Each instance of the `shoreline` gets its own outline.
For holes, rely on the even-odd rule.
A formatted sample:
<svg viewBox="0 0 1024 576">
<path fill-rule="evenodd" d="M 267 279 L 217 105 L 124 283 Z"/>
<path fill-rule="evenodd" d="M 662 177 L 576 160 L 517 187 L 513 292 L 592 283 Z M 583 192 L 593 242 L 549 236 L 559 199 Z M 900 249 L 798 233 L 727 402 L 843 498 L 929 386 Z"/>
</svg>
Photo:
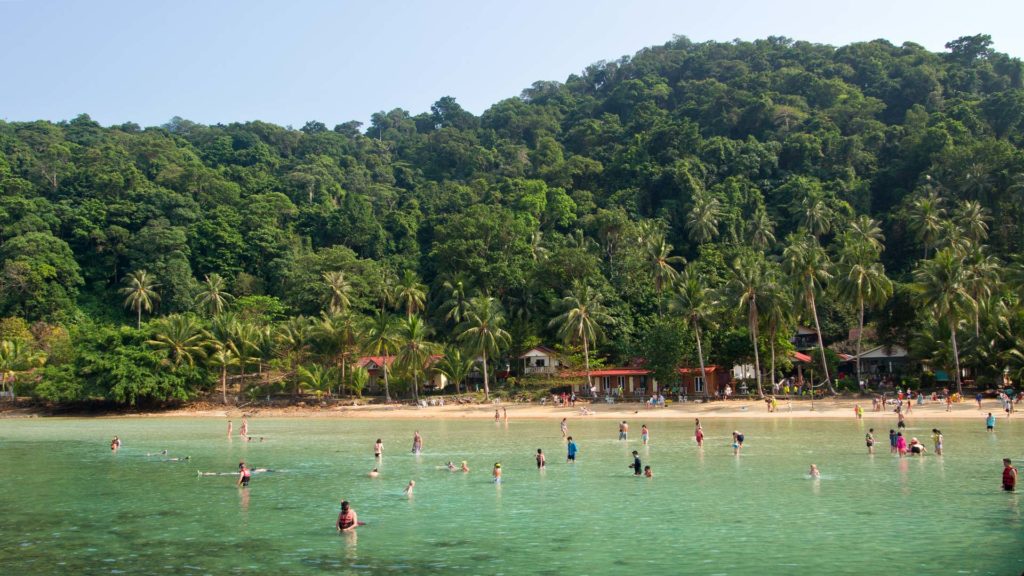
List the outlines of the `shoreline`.
<svg viewBox="0 0 1024 576">
<path fill-rule="evenodd" d="M 195 405 L 166 411 L 83 413 L 55 414 L 38 407 L 11 407 L 0 410 L 0 420 L 20 418 L 226 418 L 255 417 L 288 418 L 300 417 L 381 420 L 410 420 L 430 418 L 493 420 L 495 409 L 506 409 L 510 420 L 559 420 L 563 418 L 616 419 L 642 418 L 653 420 L 670 420 L 696 418 L 709 419 L 776 419 L 780 418 L 854 420 L 854 406 L 859 403 L 864 409 L 864 421 L 895 421 L 896 416 L 891 405 L 882 411 L 871 411 L 871 402 L 855 399 L 828 399 L 815 401 L 813 411 L 809 400 L 781 401 L 776 413 L 769 413 L 763 401 L 743 399 L 702 403 L 673 403 L 664 408 L 647 408 L 643 403 L 593 404 L 578 402 L 575 408 L 525 403 L 460 404 L 422 407 L 398 404 L 339 405 L 335 406 L 223 407 L 212 405 Z M 923 418 L 931 420 L 951 420 L 982 419 L 991 411 L 1000 422 L 1008 419 L 997 399 L 985 399 L 980 410 L 973 400 L 955 404 L 949 412 L 941 401 L 912 406 L 912 410 L 905 415 L 908 421 Z M 593 414 L 580 414 L 583 407 L 589 408 Z"/>
</svg>

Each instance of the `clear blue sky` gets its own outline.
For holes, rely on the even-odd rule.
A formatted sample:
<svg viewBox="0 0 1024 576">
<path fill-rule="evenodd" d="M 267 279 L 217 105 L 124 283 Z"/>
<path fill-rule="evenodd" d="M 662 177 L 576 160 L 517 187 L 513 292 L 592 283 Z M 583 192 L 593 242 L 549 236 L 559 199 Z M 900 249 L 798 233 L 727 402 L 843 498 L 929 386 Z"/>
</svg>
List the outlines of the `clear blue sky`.
<svg viewBox="0 0 1024 576">
<path fill-rule="evenodd" d="M 872 0 L 834 2 L 826 0 L 648 0 L 537 0 L 432 2 L 369 0 L 363 2 L 170 0 L 92 1 L 0 0 L 0 118 L 8 120 L 68 119 L 85 112 L 104 125 L 133 121 L 145 126 L 162 124 L 175 115 L 206 124 L 257 119 L 300 128 L 308 119 L 332 125 L 349 120 L 367 121 L 373 112 L 401 107 L 415 114 L 426 110 L 439 98 L 448 94 L 477 115 L 496 101 L 517 95 L 536 80 L 562 80 L 598 60 L 611 60 L 669 40 L 677 33 L 696 41 L 764 38 L 773 35 L 836 45 L 885 37 L 897 45 L 909 40 L 940 52 L 945 42 L 967 34 L 991 33 L 996 50 L 1024 57 L 1024 1 Z"/>
</svg>

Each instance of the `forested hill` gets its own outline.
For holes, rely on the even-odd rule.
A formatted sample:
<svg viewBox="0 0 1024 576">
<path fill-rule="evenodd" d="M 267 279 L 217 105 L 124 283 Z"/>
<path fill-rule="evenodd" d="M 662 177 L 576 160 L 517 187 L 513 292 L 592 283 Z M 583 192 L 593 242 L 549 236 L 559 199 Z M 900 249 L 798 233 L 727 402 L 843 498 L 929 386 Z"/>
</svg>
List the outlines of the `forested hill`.
<svg viewBox="0 0 1024 576">
<path fill-rule="evenodd" d="M 828 345 L 857 323 L 857 299 L 839 290 L 851 262 L 883 269 L 896 283 L 893 297 L 867 303 L 867 319 L 886 341 L 912 345 L 919 357 L 949 366 L 949 326 L 930 309 L 916 313 L 910 284 L 925 265 L 951 253 L 971 274 L 970 303 L 995 298 L 1020 318 L 1019 285 L 1011 265 L 1024 249 L 1024 95 L 1021 60 L 993 51 L 987 35 L 952 40 L 943 54 L 880 40 L 835 47 L 775 38 L 751 42 L 695 43 L 683 37 L 614 62 L 600 62 L 561 82 L 542 81 L 474 117 L 449 96 L 418 115 L 400 109 L 375 114 L 370 125 L 309 122 L 299 130 L 260 122 L 207 126 L 176 117 L 163 127 L 101 126 L 84 114 L 68 122 L 0 122 L 0 316 L 36 323 L 34 345 L 46 347 L 44 328 L 135 324 L 137 311 L 124 305 L 125 276 L 147 270 L 160 297 L 141 317 L 193 312 L 205 323 L 200 284 L 209 274 L 225 279 L 221 289 L 264 312 L 266 321 L 323 312 L 332 295 L 324 273 L 344 272 L 347 304 L 361 315 L 396 305 L 391 297 L 408 283 L 425 285 L 425 315 L 437 341 L 452 341 L 457 327 L 442 303 L 478 293 L 496 297 L 513 337 L 503 355 L 527 344 L 558 342 L 557 326 L 549 327 L 567 290 L 576 283 L 602 293 L 608 316 L 597 355 L 618 362 L 643 352 L 646 338 L 662 317 L 683 318 L 665 300 L 676 272 L 686 270 L 718 295 L 705 320 L 709 333 L 747 333 L 747 309 L 738 310 L 743 284 L 734 268 L 755 269 L 804 295 L 801 271 L 785 253 L 811 252 L 822 275 L 811 280 Z M 976 360 L 979 370 L 1000 371 L 1017 336 L 993 319 L 993 359 Z M 987 327 L 973 305 L 954 304 L 962 313 L 962 338 L 982 337 Z M 73 346 L 59 354 L 49 350 L 52 371 L 70 375 L 82 360 Z M 787 325 L 813 322 L 799 297 L 794 299 Z M 726 361 L 748 354 L 724 343 L 712 347 L 711 358 Z M 18 322 L 7 320 L 5 337 L 15 338 Z"/>
</svg>

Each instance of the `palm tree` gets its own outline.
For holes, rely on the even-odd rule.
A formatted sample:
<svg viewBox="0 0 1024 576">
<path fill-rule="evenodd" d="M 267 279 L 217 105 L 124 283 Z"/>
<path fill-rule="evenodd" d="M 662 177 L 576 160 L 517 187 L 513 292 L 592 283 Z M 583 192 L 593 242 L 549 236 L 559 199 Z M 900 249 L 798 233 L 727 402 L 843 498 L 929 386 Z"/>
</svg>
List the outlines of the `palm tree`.
<svg viewBox="0 0 1024 576">
<path fill-rule="evenodd" d="M 340 372 L 340 380 L 343 386 L 346 381 L 348 357 L 361 339 L 361 324 L 356 316 L 350 312 L 335 314 L 329 314 L 325 312 L 312 328 L 313 335 L 320 343 L 325 352 L 336 361 Z"/>
<path fill-rule="evenodd" d="M 214 273 L 205 276 L 205 278 L 196 297 L 197 304 L 201 307 L 205 307 L 211 316 L 216 316 L 222 313 L 230 302 L 235 298 L 225 290 L 226 281 L 218 274 Z"/>
<path fill-rule="evenodd" d="M 849 234 L 851 239 L 856 242 L 862 243 L 873 251 L 879 253 L 884 250 L 884 242 L 885 238 L 878 221 L 862 214 L 848 223 L 848 230 L 843 234 Z"/>
<path fill-rule="evenodd" d="M 661 312 L 664 286 L 675 281 L 679 274 L 672 264 L 685 264 L 685 259 L 680 256 L 670 256 L 673 247 L 665 241 L 664 236 L 648 242 L 646 246 L 648 266 L 654 279 L 655 289 L 658 295 L 659 303 L 659 315 Z"/>
<path fill-rule="evenodd" d="M 767 330 L 771 353 L 771 367 L 770 371 L 773 388 L 777 381 L 776 366 L 776 343 L 779 332 L 793 322 L 793 304 L 790 292 L 780 282 L 776 274 L 770 272 L 759 298 L 758 305 L 761 318 L 764 322 Z"/>
<path fill-rule="evenodd" d="M 957 251 L 964 259 L 964 267 L 967 278 L 966 283 L 968 292 L 978 305 L 973 310 L 975 333 L 976 338 L 981 335 L 980 321 L 981 306 L 991 298 L 995 290 L 1001 285 L 1001 276 L 1000 272 L 1003 268 L 1002 262 L 997 258 L 986 253 L 985 246 L 969 242 Z"/>
<path fill-rule="evenodd" d="M 442 288 L 447 297 L 445 301 L 442 305 L 442 309 L 445 313 L 444 320 L 449 321 L 457 325 L 462 322 L 468 306 L 469 299 L 467 296 L 464 280 L 458 279 L 451 281 L 447 280 L 443 283 Z"/>
<path fill-rule="evenodd" d="M 143 310 L 150 314 L 160 299 L 159 294 L 155 291 L 159 286 L 148 272 L 144 270 L 138 270 L 128 274 L 124 281 L 126 285 L 118 291 L 125 296 L 124 305 L 137 312 L 137 329 L 141 329 L 141 315 Z"/>
<path fill-rule="evenodd" d="M 429 328 L 416 314 L 407 318 L 399 323 L 397 336 L 399 344 L 395 361 L 398 367 L 406 372 L 411 374 L 413 387 L 413 397 L 418 401 L 418 378 L 420 373 L 425 370 L 429 363 L 436 346 L 428 340 Z"/>
<path fill-rule="evenodd" d="M 838 291 L 840 295 L 856 302 L 859 312 L 859 328 L 856 349 L 856 361 L 857 381 L 861 383 L 861 348 L 864 328 L 865 306 L 870 305 L 882 305 L 892 296 L 893 284 L 886 275 L 884 267 L 881 263 L 864 256 L 858 256 L 858 252 L 869 256 L 874 253 L 869 250 L 859 250 L 853 249 L 841 255 L 839 265 Z"/>
<path fill-rule="evenodd" d="M 718 235 L 718 227 L 722 212 L 719 200 L 706 192 L 702 191 L 694 194 L 692 206 L 687 215 L 685 225 L 691 239 L 700 244 L 710 241 Z"/>
<path fill-rule="evenodd" d="M 311 350 L 312 336 L 311 323 L 304 315 L 290 318 L 278 325 L 274 335 L 274 350 L 276 356 L 285 360 L 288 369 L 293 370 L 300 365 L 304 364 Z"/>
<path fill-rule="evenodd" d="M 365 349 L 372 355 L 381 356 L 386 401 L 391 402 L 387 367 L 389 358 L 398 345 L 395 333 L 395 324 L 393 315 L 380 312 L 374 315 L 364 332 L 365 336 Z"/>
<path fill-rule="evenodd" d="M 473 363 L 473 359 L 463 355 L 460 349 L 453 347 L 449 347 L 445 352 L 444 356 L 437 364 L 436 369 L 454 384 L 456 394 L 460 394 L 460 386 L 466 379 L 472 371 Z"/>
<path fill-rule="evenodd" d="M 560 306 L 564 311 L 549 322 L 549 327 L 557 328 L 559 336 L 567 341 L 581 343 L 584 350 L 586 385 L 589 389 L 591 383 L 589 357 L 591 345 L 595 344 L 603 335 L 602 324 L 609 324 L 614 321 L 608 314 L 603 304 L 603 295 L 598 291 L 585 284 L 576 283 L 573 288 L 560 302 Z"/>
<path fill-rule="evenodd" d="M 755 255 L 751 253 L 747 253 L 735 259 L 730 269 L 732 274 L 732 283 L 737 289 L 740 295 L 738 304 L 741 310 L 747 308 L 748 330 L 750 334 L 753 346 L 756 381 L 759 396 L 763 397 L 762 379 L 759 358 L 759 339 L 758 335 L 759 321 L 759 312 L 757 299 L 762 289 L 766 279 L 766 267 L 763 255 Z"/>
<path fill-rule="evenodd" d="M 362 397 L 362 393 L 369 379 L 369 372 L 363 366 L 355 366 L 351 371 L 348 382 L 348 387 L 350 394 L 353 394 L 360 398 Z"/>
<path fill-rule="evenodd" d="M 296 371 L 297 380 L 300 390 L 304 387 L 320 393 L 327 392 L 329 394 L 336 377 L 336 370 L 332 367 L 325 367 L 319 364 L 314 364 L 310 366 L 299 366 Z"/>
<path fill-rule="evenodd" d="M 670 302 L 670 311 L 680 314 L 691 324 L 695 334 L 702 377 L 704 384 L 704 397 L 708 397 L 708 383 L 701 337 L 701 324 L 710 317 L 718 303 L 713 291 L 702 284 L 696 274 L 684 273 L 675 286 L 675 291 Z"/>
<path fill-rule="evenodd" d="M 942 199 L 936 192 L 932 191 L 927 195 L 916 198 L 909 207 L 910 216 L 908 224 L 917 238 L 924 245 L 924 258 L 927 259 L 929 247 L 933 247 L 943 231 L 946 213 Z"/>
<path fill-rule="evenodd" d="M 759 250 L 764 250 L 774 243 L 776 239 L 774 233 L 774 222 L 771 220 L 763 206 L 759 206 L 753 215 L 747 226 L 749 238 L 752 245 Z"/>
<path fill-rule="evenodd" d="M 213 351 L 208 357 L 208 362 L 211 366 L 220 370 L 220 380 L 222 391 L 222 400 L 225 405 L 228 403 L 226 394 L 227 384 L 227 375 L 229 366 L 238 365 L 238 359 L 231 348 L 215 341 Z"/>
<path fill-rule="evenodd" d="M 32 351 L 22 340 L 15 339 L 0 341 L 0 391 L 7 392 L 7 382 L 13 382 L 18 372 L 27 372 L 46 363 L 46 355 L 41 352 Z"/>
<path fill-rule="evenodd" d="M 426 286 L 419 281 L 419 277 L 413 271 L 405 270 L 397 288 L 397 300 L 405 309 L 407 319 L 424 309 L 426 298 Z"/>
<path fill-rule="evenodd" d="M 824 197 L 818 192 L 814 192 L 806 195 L 801 201 L 799 215 L 799 224 L 817 238 L 831 231 L 833 220 L 835 215 L 833 210 L 826 202 Z"/>
<path fill-rule="evenodd" d="M 963 311 L 977 307 L 977 303 L 967 290 L 969 280 L 962 257 L 949 247 L 938 251 L 933 259 L 922 261 L 914 273 L 915 285 L 923 306 L 931 308 L 937 318 L 946 320 L 950 334 L 956 372 L 955 379 L 958 393 L 962 394 L 959 354 L 956 336 L 956 331 L 959 318 Z"/>
<path fill-rule="evenodd" d="M 338 271 L 324 272 L 322 276 L 328 288 L 328 311 L 332 314 L 338 314 L 347 310 L 351 303 L 349 294 L 352 290 L 351 284 L 345 276 L 344 272 Z"/>
<path fill-rule="evenodd" d="M 204 359 L 206 355 L 205 344 L 209 336 L 193 316 L 174 314 L 161 319 L 157 322 L 155 335 L 145 343 L 156 349 L 165 351 L 172 366 L 179 367 L 183 362 L 190 367 L 195 365 L 196 361 Z"/>
<path fill-rule="evenodd" d="M 488 357 L 499 352 L 510 344 L 511 338 L 508 332 L 503 329 L 504 317 L 499 303 L 494 297 L 486 296 L 479 296 L 472 299 L 463 324 L 459 339 L 467 344 L 471 350 L 481 355 L 484 385 L 485 398 L 489 398 L 489 382 Z"/>
<path fill-rule="evenodd" d="M 956 211 L 954 216 L 956 223 L 966 237 L 976 244 L 980 243 L 988 237 L 989 227 L 988 222 L 992 221 L 988 211 L 982 207 L 980 203 L 976 201 L 964 201 Z"/>
<path fill-rule="evenodd" d="M 814 319 L 823 371 L 826 384 L 830 393 L 836 393 L 831 383 L 816 306 L 815 293 L 821 289 L 822 283 L 833 277 L 829 271 L 830 263 L 827 255 L 818 242 L 817 238 L 807 233 L 799 231 L 789 235 L 787 245 L 783 252 L 784 267 L 800 288 L 805 302 L 809 306 Z"/>
</svg>

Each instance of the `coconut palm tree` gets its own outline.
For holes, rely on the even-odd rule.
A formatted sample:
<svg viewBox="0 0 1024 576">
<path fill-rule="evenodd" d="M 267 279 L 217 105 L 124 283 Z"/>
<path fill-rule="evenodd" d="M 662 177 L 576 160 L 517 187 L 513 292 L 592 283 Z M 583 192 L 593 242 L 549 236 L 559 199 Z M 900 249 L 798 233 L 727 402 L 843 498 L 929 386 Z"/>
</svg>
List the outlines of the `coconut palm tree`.
<svg viewBox="0 0 1024 576">
<path fill-rule="evenodd" d="M 865 308 L 869 305 L 883 305 L 892 295 L 893 285 L 890 279 L 886 276 L 884 266 L 871 257 L 875 254 L 872 248 L 866 247 L 858 249 L 852 246 L 840 255 L 838 270 L 838 291 L 839 295 L 855 302 L 859 312 L 859 328 L 856 347 L 856 360 L 857 382 L 861 383 L 861 349 L 864 326 Z"/>
<path fill-rule="evenodd" d="M 748 223 L 747 227 L 749 240 L 755 248 L 762 251 L 766 249 L 775 242 L 776 238 L 774 234 L 774 222 L 771 220 L 763 206 L 759 206 Z"/>
<path fill-rule="evenodd" d="M 125 296 L 124 305 L 137 313 L 137 329 L 141 329 L 141 315 L 144 310 L 148 313 L 152 312 L 156 304 L 161 300 L 156 290 L 159 286 L 151 275 L 145 270 L 138 270 L 128 274 L 123 282 L 127 285 L 120 289 L 119 293 Z"/>
<path fill-rule="evenodd" d="M 773 387 L 777 381 L 776 366 L 776 342 L 780 331 L 793 324 L 793 305 L 791 293 L 780 280 L 777 273 L 770 272 L 759 296 L 758 304 L 761 318 L 765 325 L 769 339 L 771 360 L 770 368 L 771 380 Z"/>
<path fill-rule="evenodd" d="M 472 358 L 464 356 L 460 349 L 454 347 L 450 347 L 445 350 L 444 357 L 436 364 L 436 369 L 454 384 L 456 394 L 460 393 L 460 386 L 466 379 L 472 371 L 473 366 L 473 362 Z"/>
<path fill-rule="evenodd" d="M 834 211 L 829 205 L 823 195 L 819 192 L 813 192 L 808 194 L 801 200 L 799 210 L 799 225 L 804 228 L 816 237 L 820 237 L 825 234 L 831 231 L 835 215 Z"/>
<path fill-rule="evenodd" d="M 226 281 L 218 274 L 214 273 L 205 276 L 204 281 L 200 284 L 200 289 L 196 297 L 196 304 L 203 308 L 206 308 L 211 316 L 216 316 L 222 313 L 234 298 L 231 294 L 226 291 Z"/>
<path fill-rule="evenodd" d="M 395 322 L 393 316 L 379 311 L 373 317 L 363 332 L 365 337 L 364 346 L 367 352 L 375 356 L 381 356 L 386 401 L 391 402 L 388 374 L 388 359 L 398 347 L 398 343 L 395 333 Z"/>
<path fill-rule="evenodd" d="M 336 362 L 340 372 L 340 380 L 343 386 L 346 381 L 348 359 L 362 338 L 362 324 L 357 316 L 350 312 L 331 314 L 324 312 L 312 328 L 312 335 L 319 343 L 322 350 Z"/>
<path fill-rule="evenodd" d="M 818 242 L 817 238 L 803 230 L 789 235 L 783 254 L 783 264 L 786 271 L 798 286 L 807 305 L 812 313 L 816 329 L 820 355 L 826 385 L 830 393 L 834 394 L 828 369 L 817 311 L 815 294 L 822 289 L 822 284 L 832 278 L 829 268 L 831 264 L 827 255 Z"/>
<path fill-rule="evenodd" d="M 700 191 L 694 194 L 691 207 L 686 217 L 685 226 L 691 239 L 699 244 L 705 243 L 714 239 L 719 233 L 718 227 L 722 214 L 721 204 L 717 198 L 704 191 Z"/>
<path fill-rule="evenodd" d="M 362 393 L 369 380 L 369 372 L 363 366 L 355 366 L 351 371 L 347 385 L 350 393 L 360 398 L 362 397 Z"/>
<path fill-rule="evenodd" d="M 397 332 L 398 346 L 395 362 L 398 367 L 410 375 L 413 386 L 413 398 L 418 400 L 419 375 L 427 368 L 436 345 L 428 340 L 429 328 L 418 315 L 412 315 L 399 323 Z"/>
<path fill-rule="evenodd" d="M 212 351 L 207 358 L 207 363 L 212 367 L 220 370 L 220 380 L 222 391 L 222 402 L 226 405 L 228 402 L 226 393 L 228 368 L 238 364 L 238 358 L 230 347 L 224 345 L 218 342 L 214 342 Z"/>
<path fill-rule="evenodd" d="M 956 372 L 955 379 L 958 393 L 962 394 L 959 353 L 956 336 L 958 322 L 962 314 L 975 309 L 978 304 L 969 291 L 969 277 L 964 265 L 963 259 L 954 249 L 944 248 L 937 252 L 932 259 L 922 261 L 914 272 L 915 288 L 923 306 L 932 309 L 936 318 L 945 319 L 949 330 Z"/>
<path fill-rule="evenodd" d="M 157 321 L 154 336 L 145 343 L 155 349 L 164 351 L 167 355 L 167 361 L 177 368 L 183 363 L 190 367 L 194 366 L 197 360 L 205 360 L 206 352 L 205 345 L 210 336 L 193 316 L 187 315 L 173 314 Z"/>
<path fill-rule="evenodd" d="M 0 341 L 0 391 L 8 392 L 7 387 L 8 383 L 13 382 L 18 373 L 25 372 L 44 365 L 46 361 L 45 353 L 34 351 L 25 343 L 18 339 Z"/>
<path fill-rule="evenodd" d="M 329 393 L 336 378 L 336 370 L 332 367 L 325 367 L 319 364 L 315 364 L 308 366 L 299 366 L 296 371 L 297 382 L 301 390 L 305 388 L 321 393 L 325 392 Z"/>
<path fill-rule="evenodd" d="M 494 297 L 486 296 L 479 296 L 471 299 L 469 307 L 458 338 L 468 346 L 468 348 L 482 357 L 482 364 L 485 398 L 489 398 L 489 380 L 488 359 L 491 355 L 496 354 L 511 343 L 511 337 L 508 332 L 503 329 L 505 319 L 500 304 Z"/>
<path fill-rule="evenodd" d="M 704 383 L 704 398 L 708 397 L 708 382 L 701 336 L 701 326 L 713 313 L 719 303 L 713 290 L 705 286 L 696 274 L 692 274 L 688 272 L 682 274 L 674 289 L 669 306 L 671 312 L 679 314 L 692 326 L 696 339 L 702 379 Z"/>
<path fill-rule="evenodd" d="M 398 302 L 405 310 L 407 319 L 424 309 L 426 298 L 426 286 L 420 282 L 418 275 L 410 270 L 405 270 L 397 288 L 396 296 Z"/>
<path fill-rule="evenodd" d="M 848 229 L 843 233 L 850 238 L 845 244 L 853 242 L 864 245 L 877 253 L 881 253 L 884 249 L 884 242 L 885 238 L 878 221 L 862 214 L 848 223 Z"/>
<path fill-rule="evenodd" d="M 673 264 L 685 265 L 685 259 L 680 256 L 671 256 L 673 245 L 667 244 L 663 236 L 647 243 L 646 247 L 647 263 L 654 281 L 655 290 L 658 295 L 659 303 L 659 314 L 661 314 L 664 287 L 672 284 L 680 273 L 673 267 Z"/>
<path fill-rule="evenodd" d="M 924 259 L 928 258 L 928 250 L 935 245 L 943 230 L 946 219 L 946 211 L 943 205 L 943 199 L 933 190 L 926 195 L 918 197 L 910 204 L 908 224 L 918 240 L 924 245 Z"/>
<path fill-rule="evenodd" d="M 463 319 L 467 310 L 469 301 L 466 288 L 466 281 L 462 279 L 456 279 L 454 280 L 446 280 L 442 286 L 443 293 L 447 296 L 440 310 L 444 312 L 444 321 L 451 322 L 457 326 Z"/>
<path fill-rule="evenodd" d="M 747 323 L 753 347 L 756 380 L 759 396 L 763 397 L 763 391 L 759 355 L 759 338 L 758 334 L 759 322 L 758 296 L 763 289 L 767 275 L 765 262 L 762 254 L 745 253 L 735 259 L 730 269 L 731 273 L 731 283 L 739 294 L 738 304 L 741 310 L 747 308 Z"/>
<path fill-rule="evenodd" d="M 326 284 L 328 291 L 328 311 L 332 314 L 338 314 L 342 313 L 348 309 L 351 303 L 350 296 L 352 289 L 351 283 L 345 276 L 344 272 L 338 271 L 329 271 L 323 273 L 322 277 Z"/>
<path fill-rule="evenodd" d="M 561 301 L 559 307 L 564 311 L 549 322 L 549 327 L 556 328 L 560 337 L 569 342 L 582 344 L 584 352 L 586 383 L 588 390 L 591 384 L 589 356 L 591 348 L 603 335 L 602 325 L 614 322 L 603 305 L 603 294 L 589 286 L 577 282 L 572 289 Z"/>
<path fill-rule="evenodd" d="M 987 209 L 983 208 L 979 202 L 971 200 L 962 202 L 955 212 L 954 217 L 957 226 L 963 231 L 963 235 L 969 239 L 976 245 L 987 239 L 989 231 L 989 223 L 991 218 Z"/>
</svg>

